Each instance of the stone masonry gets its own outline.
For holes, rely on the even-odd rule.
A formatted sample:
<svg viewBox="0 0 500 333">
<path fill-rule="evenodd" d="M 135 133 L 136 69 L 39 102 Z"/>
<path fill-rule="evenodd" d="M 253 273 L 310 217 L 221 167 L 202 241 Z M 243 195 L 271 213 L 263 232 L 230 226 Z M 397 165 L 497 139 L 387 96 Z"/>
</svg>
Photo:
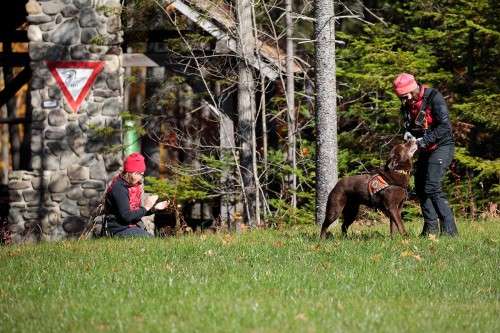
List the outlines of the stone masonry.
<svg viewBox="0 0 500 333">
<path fill-rule="evenodd" d="M 73 237 L 82 231 L 91 212 L 101 199 L 106 184 L 121 166 L 122 152 L 111 153 L 109 148 L 121 143 L 121 119 L 123 88 L 122 50 L 120 46 L 122 36 L 119 0 L 29 0 L 26 4 L 28 26 L 29 50 L 33 75 L 30 85 L 32 108 L 32 135 L 31 146 L 32 154 L 31 171 L 14 171 L 9 174 L 9 193 L 11 205 L 9 219 L 9 227 L 15 242 L 64 239 Z M 105 67 L 97 77 L 88 95 L 76 113 L 70 108 L 46 64 L 47 60 L 105 61 Z M 116 130 L 104 138 L 98 128 L 112 128 Z M 46 101 L 57 102 L 55 107 L 47 105 Z"/>
</svg>

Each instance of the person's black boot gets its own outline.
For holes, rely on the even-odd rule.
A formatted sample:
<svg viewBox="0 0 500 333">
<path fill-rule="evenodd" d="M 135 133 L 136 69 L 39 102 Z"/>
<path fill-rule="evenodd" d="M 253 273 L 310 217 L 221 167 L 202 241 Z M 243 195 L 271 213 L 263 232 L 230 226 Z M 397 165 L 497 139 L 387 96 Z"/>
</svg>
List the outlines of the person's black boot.
<svg viewBox="0 0 500 333">
<path fill-rule="evenodd" d="M 426 237 L 432 234 L 436 236 L 439 232 L 439 227 L 437 219 L 432 221 L 424 221 L 424 223 L 422 231 L 420 235 L 422 237 Z"/>
<path fill-rule="evenodd" d="M 448 216 L 441 221 L 440 230 L 441 236 L 450 236 L 455 237 L 453 236 L 458 236 L 458 232 L 453 216 Z"/>
</svg>

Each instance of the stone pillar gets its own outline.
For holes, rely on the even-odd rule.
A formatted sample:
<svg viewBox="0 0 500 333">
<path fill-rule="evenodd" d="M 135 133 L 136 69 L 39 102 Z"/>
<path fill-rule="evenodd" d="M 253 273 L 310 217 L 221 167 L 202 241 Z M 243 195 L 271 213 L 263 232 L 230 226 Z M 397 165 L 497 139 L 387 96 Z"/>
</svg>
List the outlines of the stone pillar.
<svg viewBox="0 0 500 333">
<path fill-rule="evenodd" d="M 32 152 L 32 171 L 16 171 L 9 174 L 9 190 L 11 206 L 9 217 L 10 229 L 15 242 L 34 240 L 56 240 L 78 235 L 88 221 L 89 214 L 100 201 L 107 182 L 120 169 L 122 157 L 120 149 L 109 150 L 121 144 L 121 118 L 123 91 L 122 51 L 120 45 L 122 38 L 120 15 L 120 0 L 30 0 L 26 3 L 30 57 L 33 76 L 30 84 L 33 113 L 31 148 Z M 105 67 L 97 77 L 88 95 L 79 107 L 78 112 L 74 112 L 66 102 L 60 89 L 46 65 L 46 60 L 53 61 L 105 61 Z M 113 131 L 98 131 L 99 128 L 113 129 Z M 109 133 L 105 138 L 103 132 Z"/>
</svg>

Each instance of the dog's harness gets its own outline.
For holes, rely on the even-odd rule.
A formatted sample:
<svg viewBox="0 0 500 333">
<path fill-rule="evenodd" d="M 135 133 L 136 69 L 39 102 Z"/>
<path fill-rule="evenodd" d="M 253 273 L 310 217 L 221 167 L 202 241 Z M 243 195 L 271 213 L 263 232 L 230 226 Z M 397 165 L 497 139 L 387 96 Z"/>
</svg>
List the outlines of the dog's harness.
<svg viewBox="0 0 500 333">
<path fill-rule="evenodd" d="M 368 187 L 368 192 L 372 198 L 376 193 L 377 193 L 385 189 L 390 186 L 397 186 L 395 185 L 391 185 L 379 174 L 374 174 L 369 180 L 367 185 Z M 403 170 L 393 170 L 394 172 L 399 173 L 405 175 L 409 175 L 411 171 Z M 405 191 L 406 193 L 406 188 Z"/>
<path fill-rule="evenodd" d="M 383 178 L 380 174 L 376 174 L 370 178 L 368 182 L 368 192 L 372 197 L 377 193 L 382 190 L 390 186 Z"/>
</svg>

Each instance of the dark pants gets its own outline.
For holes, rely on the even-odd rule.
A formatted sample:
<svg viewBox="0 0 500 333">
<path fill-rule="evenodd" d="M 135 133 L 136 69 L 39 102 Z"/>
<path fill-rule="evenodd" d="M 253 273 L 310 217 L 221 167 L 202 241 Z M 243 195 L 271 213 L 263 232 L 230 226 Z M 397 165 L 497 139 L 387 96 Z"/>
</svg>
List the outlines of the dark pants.
<svg viewBox="0 0 500 333">
<path fill-rule="evenodd" d="M 127 227 L 124 229 L 120 231 L 113 233 L 114 238 L 115 237 L 144 237 L 148 238 L 153 236 L 143 229 L 137 226 L 130 226 L 132 227 Z"/>
<path fill-rule="evenodd" d="M 154 237 L 145 230 L 139 226 L 135 225 L 128 226 L 122 225 L 116 222 L 116 218 L 112 215 L 106 215 L 106 228 L 109 233 L 113 237 Z"/>
<path fill-rule="evenodd" d="M 420 203 L 424 220 L 422 235 L 435 234 L 439 231 L 438 225 L 440 221 L 440 234 L 453 236 L 458 234 L 453 214 L 445 195 L 442 191 L 442 181 L 446 171 L 452 161 L 454 154 L 454 145 L 450 145 L 440 146 L 435 150 L 431 152 L 421 152 L 416 164 L 415 179 L 415 187 Z"/>
</svg>

